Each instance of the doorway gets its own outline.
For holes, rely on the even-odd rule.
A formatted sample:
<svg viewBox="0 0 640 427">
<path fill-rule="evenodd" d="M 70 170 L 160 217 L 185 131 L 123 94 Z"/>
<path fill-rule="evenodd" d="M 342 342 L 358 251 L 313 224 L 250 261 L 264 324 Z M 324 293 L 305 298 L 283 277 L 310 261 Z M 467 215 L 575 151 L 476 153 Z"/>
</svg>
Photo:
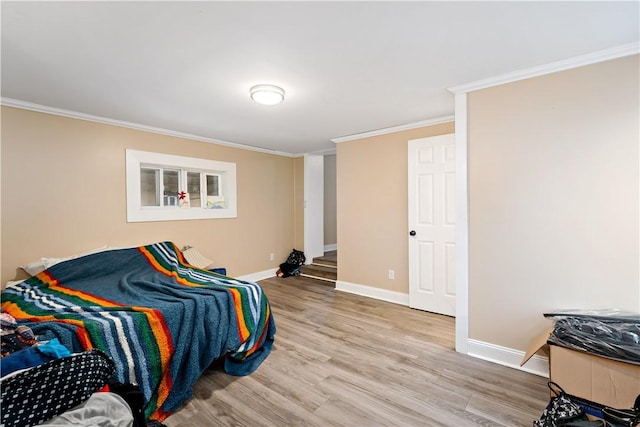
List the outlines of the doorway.
<svg viewBox="0 0 640 427">
<path fill-rule="evenodd" d="M 336 199 L 336 154 L 334 149 L 327 152 L 305 155 L 304 160 L 304 248 L 306 263 L 302 270 L 302 275 L 308 277 L 329 282 L 334 286 L 337 279 L 337 231 L 336 220 L 337 216 Z"/>
</svg>

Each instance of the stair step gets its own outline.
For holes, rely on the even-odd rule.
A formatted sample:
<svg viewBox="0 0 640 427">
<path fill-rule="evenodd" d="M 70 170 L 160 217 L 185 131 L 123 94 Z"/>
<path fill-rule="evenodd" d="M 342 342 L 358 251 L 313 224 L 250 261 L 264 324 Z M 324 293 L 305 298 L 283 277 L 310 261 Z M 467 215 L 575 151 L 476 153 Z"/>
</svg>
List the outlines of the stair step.
<svg viewBox="0 0 640 427">
<path fill-rule="evenodd" d="M 337 261 L 336 257 L 319 256 L 321 257 L 317 257 L 313 258 L 312 264 L 327 266 L 337 267 Z"/>
<path fill-rule="evenodd" d="M 326 280 L 335 281 L 337 280 L 337 269 L 335 266 L 325 265 L 320 265 L 313 263 L 315 264 L 306 265 L 302 267 L 301 271 L 301 275 L 308 277 L 312 277 Z"/>
</svg>

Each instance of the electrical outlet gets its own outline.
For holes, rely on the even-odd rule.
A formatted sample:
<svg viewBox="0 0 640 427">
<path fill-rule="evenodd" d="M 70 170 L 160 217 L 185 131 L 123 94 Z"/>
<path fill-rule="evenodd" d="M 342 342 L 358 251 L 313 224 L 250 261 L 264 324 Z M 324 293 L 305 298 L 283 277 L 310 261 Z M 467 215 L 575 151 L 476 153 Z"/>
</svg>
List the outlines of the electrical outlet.
<svg viewBox="0 0 640 427">
<path fill-rule="evenodd" d="M 395 278 L 395 274 L 394 270 L 388 270 L 388 277 L 390 280 L 394 280 Z"/>
<path fill-rule="evenodd" d="M 274 253 L 271 253 L 270 256 L 270 261 L 274 261 L 275 260 L 275 256 Z"/>
</svg>

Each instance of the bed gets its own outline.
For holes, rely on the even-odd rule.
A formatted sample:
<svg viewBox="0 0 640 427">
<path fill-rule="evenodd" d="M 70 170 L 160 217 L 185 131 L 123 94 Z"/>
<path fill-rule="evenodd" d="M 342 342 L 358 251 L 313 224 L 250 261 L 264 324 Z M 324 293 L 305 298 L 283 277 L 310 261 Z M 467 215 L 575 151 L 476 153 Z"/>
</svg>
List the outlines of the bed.
<svg viewBox="0 0 640 427">
<path fill-rule="evenodd" d="M 145 417 L 161 422 L 191 397 L 193 384 L 213 362 L 219 360 L 228 374 L 239 376 L 251 374 L 265 359 L 271 350 L 276 330 L 268 299 L 258 284 L 223 276 L 188 264 L 177 246 L 170 241 L 156 244 L 101 252 L 59 263 L 25 281 L 7 287 L 2 294 L 2 311 L 26 322 L 42 340 L 56 338 L 72 351 L 77 352 L 95 348 L 106 352 L 115 362 L 117 382 L 139 384 L 145 397 Z"/>
</svg>

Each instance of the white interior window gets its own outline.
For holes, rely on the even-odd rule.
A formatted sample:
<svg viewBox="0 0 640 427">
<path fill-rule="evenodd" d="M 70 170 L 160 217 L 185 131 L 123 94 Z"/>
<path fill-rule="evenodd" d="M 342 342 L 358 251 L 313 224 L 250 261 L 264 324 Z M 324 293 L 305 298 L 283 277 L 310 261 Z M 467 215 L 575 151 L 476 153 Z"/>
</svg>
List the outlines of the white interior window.
<svg viewBox="0 0 640 427">
<path fill-rule="evenodd" d="M 237 217 L 236 184 L 236 164 L 232 163 L 132 150 L 126 150 L 127 212 L 127 222 L 178 220 L 221 218 Z"/>
</svg>

